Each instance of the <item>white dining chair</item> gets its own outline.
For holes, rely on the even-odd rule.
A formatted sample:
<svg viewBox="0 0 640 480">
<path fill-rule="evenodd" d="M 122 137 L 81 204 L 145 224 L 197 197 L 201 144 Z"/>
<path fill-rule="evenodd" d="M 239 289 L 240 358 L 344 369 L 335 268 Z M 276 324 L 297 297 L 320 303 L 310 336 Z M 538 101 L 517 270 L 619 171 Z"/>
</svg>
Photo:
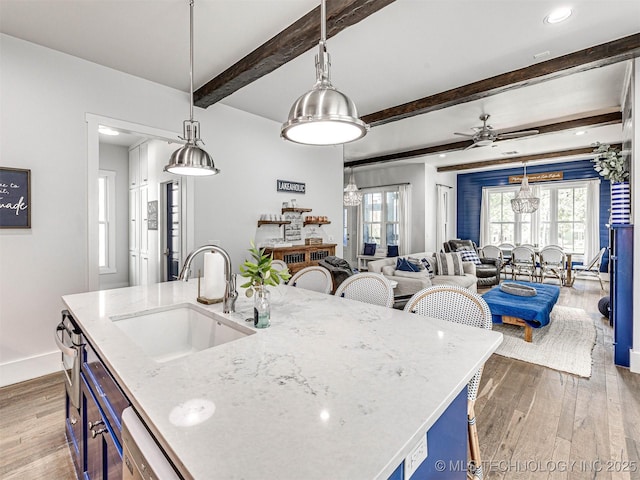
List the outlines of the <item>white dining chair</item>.
<svg viewBox="0 0 640 480">
<path fill-rule="evenodd" d="M 332 291 L 333 285 L 332 277 L 330 273 L 327 269 L 317 266 L 309 266 L 300 270 L 293 275 L 287 285 L 328 294 Z"/>
<path fill-rule="evenodd" d="M 500 262 L 499 271 L 499 275 L 504 274 L 506 278 L 505 267 L 507 263 L 504 256 L 503 250 L 497 246 L 493 245 L 487 245 L 482 247 L 481 251 L 484 258 L 494 259 L 498 259 Z"/>
<path fill-rule="evenodd" d="M 544 282 L 545 278 L 557 278 L 563 286 L 566 282 L 566 256 L 561 248 L 550 246 L 546 246 L 539 252 L 540 266 L 540 271 L 539 276 L 541 282 Z"/>
<path fill-rule="evenodd" d="M 518 275 L 525 275 L 529 277 L 531 282 L 533 282 L 536 275 L 535 251 L 530 247 L 521 245 L 514 248 L 511 253 L 511 257 L 510 268 L 513 280 L 516 280 Z"/>
<path fill-rule="evenodd" d="M 276 260 L 272 260 L 272 267 L 280 271 L 284 271 L 289 274 L 289 269 L 287 263 L 282 260 L 274 259 Z"/>
<path fill-rule="evenodd" d="M 393 307 L 394 299 L 393 287 L 390 281 L 386 279 L 383 275 L 375 273 L 361 273 L 351 276 L 344 280 L 336 290 L 335 295 L 336 296 L 382 306 Z"/>
<path fill-rule="evenodd" d="M 421 315 L 489 330 L 492 330 L 492 316 L 488 305 L 481 296 L 462 287 L 450 285 L 436 285 L 424 289 L 416 293 L 406 304 L 404 311 Z M 481 366 L 468 383 L 468 438 L 471 462 L 469 463 L 468 472 L 470 477 L 476 479 L 483 479 L 483 473 L 474 407 L 478 392 L 483 366 Z"/>
</svg>

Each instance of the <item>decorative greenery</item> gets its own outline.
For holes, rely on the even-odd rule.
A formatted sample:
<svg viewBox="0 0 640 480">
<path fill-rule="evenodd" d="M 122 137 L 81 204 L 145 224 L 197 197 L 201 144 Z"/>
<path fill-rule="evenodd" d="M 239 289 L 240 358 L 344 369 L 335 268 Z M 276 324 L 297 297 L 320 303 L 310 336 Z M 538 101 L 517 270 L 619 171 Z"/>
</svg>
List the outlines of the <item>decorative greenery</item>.
<svg viewBox="0 0 640 480">
<path fill-rule="evenodd" d="M 273 258 L 271 253 L 268 255 L 264 253 L 264 249 L 258 249 L 252 241 L 249 251 L 254 262 L 247 260 L 239 268 L 241 276 L 248 278 L 250 280 L 240 286 L 243 288 L 249 288 L 246 295 L 251 296 L 253 293 L 253 288 L 248 287 L 260 287 L 266 285 L 275 286 L 290 279 L 290 274 L 283 270 L 278 270 L 273 267 L 272 262 Z"/>
<path fill-rule="evenodd" d="M 616 183 L 628 181 L 629 175 L 628 167 L 624 158 L 619 150 L 614 148 L 607 144 L 598 144 L 596 150 L 593 151 L 599 155 L 593 160 L 595 170 L 606 179 Z"/>
</svg>

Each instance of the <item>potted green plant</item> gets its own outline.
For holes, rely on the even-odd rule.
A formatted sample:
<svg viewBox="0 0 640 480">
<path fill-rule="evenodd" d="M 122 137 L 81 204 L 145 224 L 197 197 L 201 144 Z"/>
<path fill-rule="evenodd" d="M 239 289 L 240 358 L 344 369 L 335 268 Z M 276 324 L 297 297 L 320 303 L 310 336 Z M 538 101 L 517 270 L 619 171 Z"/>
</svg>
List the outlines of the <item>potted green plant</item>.
<svg viewBox="0 0 640 480">
<path fill-rule="evenodd" d="M 627 182 L 629 177 L 629 170 L 625 159 L 619 150 L 607 144 L 598 144 L 596 149 L 594 151 L 597 155 L 593 160 L 594 164 L 594 168 L 599 174 L 601 176 L 613 183 L 620 183 Z"/>
<path fill-rule="evenodd" d="M 250 280 L 240 286 L 247 289 L 245 294 L 249 297 L 254 296 L 254 325 L 259 328 L 267 328 L 270 324 L 270 311 L 269 292 L 266 287 L 269 286 L 276 286 L 282 282 L 286 282 L 290 277 L 288 272 L 274 268 L 272 262 L 273 259 L 271 254 L 265 254 L 265 249 L 258 249 L 252 241 L 249 251 L 253 261 L 247 259 L 239 268 L 241 276 Z"/>
<path fill-rule="evenodd" d="M 603 177 L 611 182 L 611 199 L 610 224 L 628 224 L 630 221 L 630 204 L 629 167 L 626 159 L 618 149 L 614 148 L 607 144 L 598 144 L 594 152 L 598 155 L 593 159 L 594 165 L 594 169 Z"/>
</svg>

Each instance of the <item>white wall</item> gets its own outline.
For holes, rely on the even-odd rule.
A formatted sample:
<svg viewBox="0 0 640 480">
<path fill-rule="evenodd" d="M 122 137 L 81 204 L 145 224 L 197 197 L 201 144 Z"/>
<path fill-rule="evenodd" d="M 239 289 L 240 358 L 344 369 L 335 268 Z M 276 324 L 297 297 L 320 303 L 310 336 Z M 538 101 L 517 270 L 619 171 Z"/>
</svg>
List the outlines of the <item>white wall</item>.
<svg viewBox="0 0 640 480">
<path fill-rule="evenodd" d="M 116 250 L 115 273 L 100 274 L 100 289 L 118 288 L 128 286 L 128 206 L 128 148 L 123 146 L 100 143 L 100 169 L 107 170 L 115 172 L 115 184 Z"/>
<path fill-rule="evenodd" d="M 138 123 L 169 131 L 180 131 L 188 112 L 188 94 L 128 75 L 5 35 L 0 35 L 0 115 L 1 135 L 0 156 L 3 166 L 31 169 L 31 230 L 0 230 L 0 267 L 3 273 L 0 283 L 0 386 L 50 373 L 58 368 L 59 358 L 53 339 L 53 332 L 63 306 L 61 295 L 86 291 L 89 285 L 87 252 L 88 228 L 87 113 Z M 273 184 L 256 180 L 268 175 L 291 180 L 307 180 L 311 207 L 332 217 L 331 231 L 337 236 L 340 231 L 341 194 L 332 197 L 334 188 L 329 185 L 323 197 L 321 181 L 336 181 L 338 193 L 342 187 L 341 149 L 303 147 L 278 140 L 278 124 L 218 104 L 206 110 L 196 109 L 196 118 L 202 122 L 202 136 L 222 173 L 210 179 L 199 179 L 195 189 L 199 202 L 195 210 L 204 217 L 196 222 L 196 243 L 215 233 L 227 247 L 235 240 L 232 257 L 236 266 L 240 260 L 242 248 L 255 233 L 256 214 L 266 205 L 278 205 L 281 200 Z M 249 211 L 241 210 L 251 204 L 257 206 Z"/>
</svg>

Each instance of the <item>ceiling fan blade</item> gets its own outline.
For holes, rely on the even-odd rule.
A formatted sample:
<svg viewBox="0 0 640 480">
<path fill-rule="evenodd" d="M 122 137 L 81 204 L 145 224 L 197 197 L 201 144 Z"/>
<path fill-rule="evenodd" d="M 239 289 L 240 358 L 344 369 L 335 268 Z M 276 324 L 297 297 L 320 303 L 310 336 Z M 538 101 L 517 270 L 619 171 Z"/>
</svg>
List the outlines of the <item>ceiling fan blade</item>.
<svg viewBox="0 0 640 480">
<path fill-rule="evenodd" d="M 497 140 L 508 139 L 516 138 L 534 135 L 538 134 L 540 132 L 537 130 L 529 130 L 527 131 L 512 132 L 506 133 L 501 133 L 497 135 Z"/>
<path fill-rule="evenodd" d="M 467 147 L 462 151 L 464 151 L 468 150 L 477 146 L 477 144 L 475 143 L 473 143 Z"/>
<path fill-rule="evenodd" d="M 465 133 L 454 132 L 455 135 L 459 135 L 463 136 L 470 137 L 470 138 L 474 136 L 473 134 L 469 134 Z"/>
</svg>

